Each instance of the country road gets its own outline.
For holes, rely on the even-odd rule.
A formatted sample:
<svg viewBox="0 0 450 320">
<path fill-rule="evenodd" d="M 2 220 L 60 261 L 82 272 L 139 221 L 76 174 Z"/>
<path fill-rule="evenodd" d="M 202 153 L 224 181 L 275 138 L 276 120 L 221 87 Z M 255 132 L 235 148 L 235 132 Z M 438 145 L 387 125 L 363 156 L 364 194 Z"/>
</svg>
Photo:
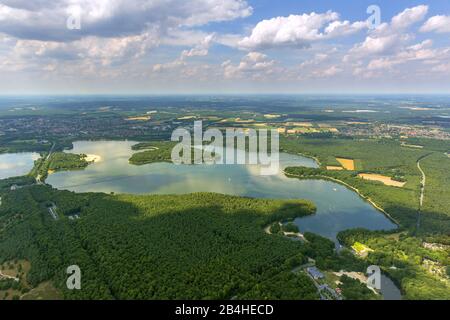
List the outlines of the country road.
<svg viewBox="0 0 450 320">
<path fill-rule="evenodd" d="M 55 147 L 56 143 L 53 143 L 51 148 L 47 156 L 46 157 L 44 162 L 48 161 L 53 152 L 53 151 Z M 36 183 L 39 184 L 43 184 L 43 182 L 41 180 L 41 176 L 39 173 L 36 177 Z"/>
<path fill-rule="evenodd" d="M 3 278 L 12 279 L 15 281 L 19 281 L 19 279 L 15 277 L 4 274 L 0 271 L 0 278 L 3 277 Z"/>
<path fill-rule="evenodd" d="M 420 226 L 421 218 L 421 213 L 425 197 L 426 177 L 426 175 L 422 168 L 420 164 L 421 161 L 430 155 L 431 155 L 431 153 L 422 157 L 417 160 L 417 167 L 420 172 L 422 176 L 421 183 L 421 189 L 419 201 L 419 205 L 417 221 L 416 230 L 419 230 Z"/>
<path fill-rule="evenodd" d="M 419 203 L 421 209 L 423 205 L 425 191 L 426 181 L 426 177 L 425 173 L 422 169 L 420 165 L 420 159 L 417 163 L 417 166 L 422 175 L 421 186 L 420 202 Z"/>
<path fill-rule="evenodd" d="M 53 151 L 55 147 L 56 143 L 53 143 L 48 155 L 47 156 L 45 160 L 47 161 L 53 152 Z"/>
</svg>

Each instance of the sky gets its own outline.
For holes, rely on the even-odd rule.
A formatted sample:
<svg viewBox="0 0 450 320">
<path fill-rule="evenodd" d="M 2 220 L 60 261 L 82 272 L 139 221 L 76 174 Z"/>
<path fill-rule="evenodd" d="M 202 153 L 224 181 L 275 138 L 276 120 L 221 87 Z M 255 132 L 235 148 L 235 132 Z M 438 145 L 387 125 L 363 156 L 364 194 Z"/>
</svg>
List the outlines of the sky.
<svg viewBox="0 0 450 320">
<path fill-rule="evenodd" d="M 97 0 L 0 0 L 0 94 L 138 94 L 323 93 L 347 94 L 358 93 L 439 93 L 450 94 L 450 2 L 439 0 L 408 1 L 402 0 L 334 0 Z"/>
</svg>

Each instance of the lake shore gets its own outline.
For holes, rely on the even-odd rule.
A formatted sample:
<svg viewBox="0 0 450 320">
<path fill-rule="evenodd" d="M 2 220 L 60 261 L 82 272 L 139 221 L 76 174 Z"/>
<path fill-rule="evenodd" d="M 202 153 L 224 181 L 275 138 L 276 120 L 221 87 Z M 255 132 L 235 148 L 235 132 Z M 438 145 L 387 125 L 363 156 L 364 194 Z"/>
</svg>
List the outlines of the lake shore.
<svg viewBox="0 0 450 320">
<path fill-rule="evenodd" d="M 400 225 L 390 214 L 386 212 L 384 208 L 383 208 L 372 200 L 372 199 L 361 193 L 360 190 L 353 186 L 341 180 L 331 177 L 323 175 L 315 175 L 307 177 L 288 173 L 284 170 L 283 169 L 283 173 L 284 173 L 286 177 L 291 177 L 301 179 L 322 179 L 332 181 L 342 185 L 357 193 L 360 197 L 369 203 L 375 208 L 382 213 L 389 219 L 398 226 Z"/>
<path fill-rule="evenodd" d="M 102 161 L 102 157 L 98 155 L 92 154 L 86 154 L 85 160 L 88 162 L 93 163 L 101 162 Z"/>
</svg>

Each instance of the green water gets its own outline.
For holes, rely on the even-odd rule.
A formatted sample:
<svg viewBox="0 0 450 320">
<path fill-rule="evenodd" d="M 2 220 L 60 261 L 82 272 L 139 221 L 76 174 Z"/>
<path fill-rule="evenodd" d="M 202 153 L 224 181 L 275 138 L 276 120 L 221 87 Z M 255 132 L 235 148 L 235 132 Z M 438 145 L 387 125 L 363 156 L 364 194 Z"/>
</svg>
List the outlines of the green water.
<svg viewBox="0 0 450 320">
<path fill-rule="evenodd" d="M 137 142 L 130 141 L 83 141 L 74 143 L 73 153 L 95 154 L 101 156 L 101 161 L 88 166 L 85 170 L 77 171 L 58 172 L 49 176 L 46 182 L 57 188 L 80 192 L 106 192 L 144 194 L 182 194 L 196 192 L 214 192 L 234 195 L 267 198 L 306 199 L 312 200 L 318 208 L 315 215 L 297 219 L 296 222 L 302 232 L 310 231 L 331 239 L 337 243 L 336 234 L 340 231 L 352 228 L 361 227 L 373 230 L 392 229 L 397 227 L 391 221 L 352 191 L 339 184 L 322 180 L 302 180 L 286 178 L 282 172 L 274 176 L 260 176 L 259 166 L 231 165 L 213 165 L 177 166 L 170 163 L 160 163 L 137 166 L 129 165 L 128 160 L 133 152 L 130 147 Z M 295 155 L 280 154 L 281 171 L 285 167 L 294 165 L 298 166 L 317 167 L 315 160 Z M 382 294 L 387 299 L 401 299 L 400 292 L 388 277 L 382 276 Z"/>
<path fill-rule="evenodd" d="M 133 152 L 130 147 L 137 142 L 130 141 L 83 141 L 74 143 L 73 153 L 97 154 L 103 159 L 81 171 L 58 172 L 49 176 L 46 182 L 57 188 L 80 192 L 106 192 L 142 194 L 181 194 L 197 192 L 214 192 L 234 195 L 269 198 L 304 199 L 312 200 L 318 209 L 315 215 L 296 220 L 301 231 L 310 231 L 334 240 L 339 231 L 351 228 L 362 227 L 373 230 L 390 229 L 397 227 L 391 221 L 352 191 L 336 183 L 320 180 L 302 180 L 287 178 L 282 172 L 274 176 L 260 176 L 259 166 L 233 165 L 183 165 L 179 166 L 169 163 L 158 163 L 139 166 L 130 165 L 127 161 Z M 318 167 L 314 160 L 296 155 L 280 154 L 281 168 L 292 165 L 312 167 Z"/>
<path fill-rule="evenodd" d="M 40 156 L 36 153 L 8 153 L 6 154 L 0 154 L 0 179 L 3 179 L 17 176 L 21 176 L 29 173 L 33 167 L 35 159 L 36 161 Z"/>
</svg>

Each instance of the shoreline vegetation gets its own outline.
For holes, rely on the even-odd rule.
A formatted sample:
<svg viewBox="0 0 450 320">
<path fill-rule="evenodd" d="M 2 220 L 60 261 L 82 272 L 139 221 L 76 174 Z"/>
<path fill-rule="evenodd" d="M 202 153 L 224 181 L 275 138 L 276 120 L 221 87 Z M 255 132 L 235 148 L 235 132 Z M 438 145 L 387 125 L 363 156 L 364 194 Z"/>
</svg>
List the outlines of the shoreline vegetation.
<svg viewBox="0 0 450 320">
<path fill-rule="evenodd" d="M 64 152 L 55 152 L 44 155 L 40 158 L 36 160 L 34 166 L 30 172 L 29 175 L 35 178 L 38 183 L 44 183 L 49 174 L 53 174 L 59 171 L 82 170 L 86 168 L 89 165 L 93 163 L 102 161 L 101 156 L 93 154 L 76 154 Z"/>
<path fill-rule="evenodd" d="M 134 151 L 139 151 L 132 154 L 132 155 L 129 159 L 129 163 L 133 165 L 142 165 L 161 162 L 171 162 L 171 155 L 172 149 L 176 144 L 176 142 L 166 141 L 155 141 L 153 142 L 141 142 L 134 145 L 130 148 Z"/>
</svg>

